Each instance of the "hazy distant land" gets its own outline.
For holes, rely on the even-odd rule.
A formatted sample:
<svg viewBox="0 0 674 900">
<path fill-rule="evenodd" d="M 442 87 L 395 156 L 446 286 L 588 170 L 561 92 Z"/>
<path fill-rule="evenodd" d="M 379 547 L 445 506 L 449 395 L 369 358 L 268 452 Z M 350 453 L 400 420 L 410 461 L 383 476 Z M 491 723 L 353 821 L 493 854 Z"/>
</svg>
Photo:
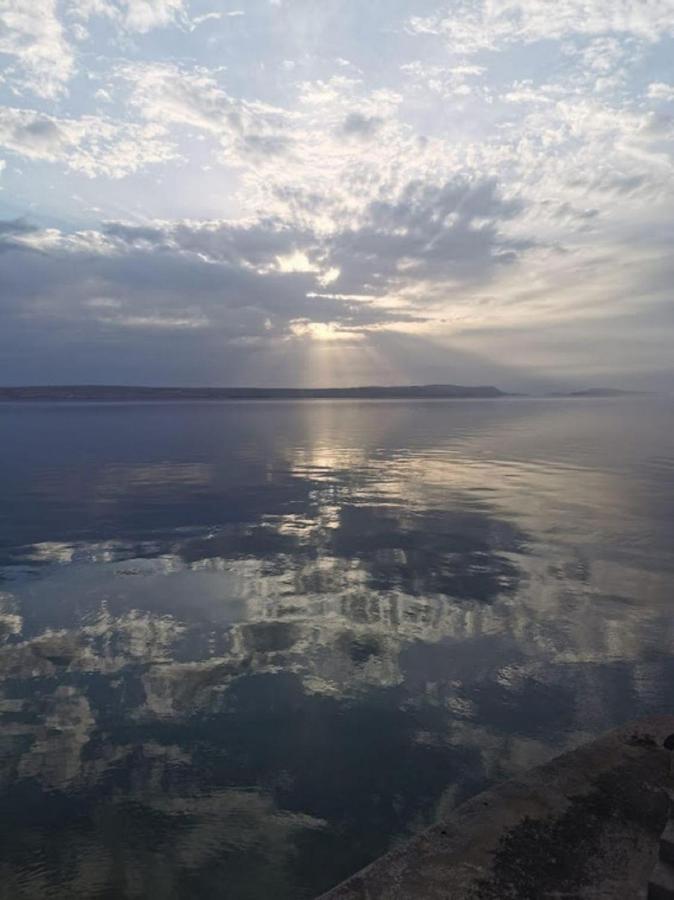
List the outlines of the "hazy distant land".
<svg viewBox="0 0 674 900">
<path fill-rule="evenodd" d="M 429 385 L 369 386 L 342 388 L 275 388 L 231 387 L 227 388 L 205 387 L 158 387 L 101 385 L 0 387 L 0 400 L 109 401 L 160 400 L 231 400 L 286 399 L 368 398 L 376 399 L 435 398 L 494 398 L 511 396 L 493 386 L 467 386 L 443 384 Z"/>
<path fill-rule="evenodd" d="M 73 385 L 0 387 L 0 401 L 106 401 L 110 402 L 131 401 L 220 400 L 344 399 L 454 399 L 505 398 L 528 395 L 509 393 L 491 385 L 469 386 L 446 384 L 428 384 L 430 385 L 364 386 L 341 388 L 200 387 L 159 387 L 103 385 Z M 569 397 L 615 397 L 643 393 L 606 388 L 594 388 L 572 392 L 546 394 L 548 398 Z"/>
<path fill-rule="evenodd" d="M 577 397 L 581 398 L 585 397 L 589 398 L 596 397 L 614 397 L 646 395 L 651 392 L 625 390 L 610 388 L 588 388 L 590 389 L 579 390 L 568 392 L 557 392 L 546 395 L 552 397 Z"/>
</svg>

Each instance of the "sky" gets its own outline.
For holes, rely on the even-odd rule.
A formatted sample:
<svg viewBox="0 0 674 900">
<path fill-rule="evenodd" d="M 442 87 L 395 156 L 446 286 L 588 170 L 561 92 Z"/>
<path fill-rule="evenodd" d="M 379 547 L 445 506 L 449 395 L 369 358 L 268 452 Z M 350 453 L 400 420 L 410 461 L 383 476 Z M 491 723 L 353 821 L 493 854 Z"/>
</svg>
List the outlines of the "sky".
<svg viewBox="0 0 674 900">
<path fill-rule="evenodd" d="M 0 384 L 91 384 L 319 386 L 440 382 L 495 385 L 510 390 L 554 390 L 594 385 L 674 391 L 674 0 L 231 0 L 0 0 Z"/>
</svg>

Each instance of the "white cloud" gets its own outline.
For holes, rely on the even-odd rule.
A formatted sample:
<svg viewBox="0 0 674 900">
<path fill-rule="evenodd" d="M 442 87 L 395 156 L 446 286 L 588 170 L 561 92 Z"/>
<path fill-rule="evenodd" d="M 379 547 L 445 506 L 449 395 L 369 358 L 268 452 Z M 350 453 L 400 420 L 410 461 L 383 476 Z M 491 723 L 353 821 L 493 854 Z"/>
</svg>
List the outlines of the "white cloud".
<svg viewBox="0 0 674 900">
<path fill-rule="evenodd" d="M 674 100 L 674 85 L 660 82 L 654 82 L 649 85 L 648 90 L 648 97 L 652 99 L 668 101 Z"/>
<path fill-rule="evenodd" d="M 112 315 L 100 316 L 97 321 L 102 324 L 113 325 L 121 328 L 163 330 L 199 329 L 209 326 L 209 320 L 202 315 L 198 314 L 193 316 L 185 315 L 181 316 L 161 315 Z"/>
<path fill-rule="evenodd" d="M 70 14 L 83 20 L 96 15 L 107 17 L 119 27 L 132 32 L 145 33 L 153 29 L 165 27 L 177 23 L 187 22 L 187 12 L 184 0 L 70 0 Z"/>
<path fill-rule="evenodd" d="M 58 15 L 56 0 L 0 0 L 0 54 L 5 54 L 13 59 L 8 75 L 16 90 L 28 90 L 41 97 L 52 99 L 62 94 L 75 69 L 74 57 Z"/>
<path fill-rule="evenodd" d="M 164 138 L 163 131 L 155 125 L 137 125 L 130 123 L 120 123 L 94 116 L 88 116 L 77 119 L 58 118 L 31 110 L 0 106 L 0 145 L 13 152 L 28 159 L 60 163 L 91 178 L 101 175 L 119 178 L 149 165 L 165 162 L 176 155 Z"/>
<path fill-rule="evenodd" d="M 221 158 L 226 157 L 236 163 L 239 156 L 272 155 L 283 151 L 289 138 L 286 128 L 290 117 L 285 110 L 263 103 L 238 99 L 231 96 L 220 86 L 213 72 L 203 68 L 184 69 L 172 64 L 140 64 L 120 66 L 115 74 L 131 86 L 131 104 L 145 120 L 159 124 L 168 124 L 198 129 L 215 137 L 221 145 Z"/>
<path fill-rule="evenodd" d="M 209 21 L 218 21 L 224 18 L 232 18 L 244 16 L 245 12 L 241 10 L 232 10 L 234 11 L 222 12 L 211 12 L 191 18 L 189 25 L 189 30 L 193 31 L 201 25 Z"/>
<path fill-rule="evenodd" d="M 412 33 L 442 36 L 455 52 L 472 53 L 485 49 L 498 49 L 512 43 L 529 43 L 541 40 L 558 40 L 571 35 L 590 35 L 617 34 L 630 35 L 645 41 L 655 42 L 665 35 L 674 34 L 674 0 L 560 0 L 551 7 L 549 0 L 459 0 L 450 6 L 441 8 L 434 16 L 412 16 L 407 24 Z"/>
<path fill-rule="evenodd" d="M 404 64 L 400 69 L 409 77 L 411 84 L 420 93 L 424 92 L 428 95 L 437 94 L 447 99 L 474 92 L 473 80 L 483 75 L 487 71 L 484 67 L 473 65 L 462 65 L 458 66 L 430 64 L 418 60 Z"/>
<path fill-rule="evenodd" d="M 185 11 L 183 0 L 122 0 L 121 6 L 124 25 L 129 29 L 143 33 L 155 28 L 166 26 L 175 22 Z"/>
</svg>

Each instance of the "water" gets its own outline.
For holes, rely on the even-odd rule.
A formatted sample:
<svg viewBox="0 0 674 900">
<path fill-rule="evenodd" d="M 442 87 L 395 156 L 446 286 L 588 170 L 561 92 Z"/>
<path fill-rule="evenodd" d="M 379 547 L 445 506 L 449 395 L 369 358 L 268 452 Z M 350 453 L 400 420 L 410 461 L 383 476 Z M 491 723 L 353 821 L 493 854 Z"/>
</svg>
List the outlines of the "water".
<svg viewBox="0 0 674 900">
<path fill-rule="evenodd" d="M 668 399 L 549 400 L 72 405 L 0 404 L 0 897 L 110 898 L 133 897 L 302 900 L 313 897 L 473 793 L 625 719 L 672 708 L 674 628 L 671 612 L 674 559 L 674 403 Z"/>
</svg>

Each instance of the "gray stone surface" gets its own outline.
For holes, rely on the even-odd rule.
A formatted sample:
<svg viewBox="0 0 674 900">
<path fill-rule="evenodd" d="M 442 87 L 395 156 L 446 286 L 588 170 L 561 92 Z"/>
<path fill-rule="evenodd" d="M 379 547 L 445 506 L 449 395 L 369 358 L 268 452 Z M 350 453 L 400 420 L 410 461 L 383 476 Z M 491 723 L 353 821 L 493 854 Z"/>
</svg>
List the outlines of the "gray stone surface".
<svg viewBox="0 0 674 900">
<path fill-rule="evenodd" d="M 662 859 L 674 866 L 674 819 L 670 818 L 660 840 L 659 854 L 661 859 Z"/>
<path fill-rule="evenodd" d="M 674 868 L 666 862 L 660 860 L 656 865 L 651 877 L 648 887 L 648 892 L 647 896 L 648 900 L 674 900 Z"/>
<path fill-rule="evenodd" d="M 669 751 L 663 749 L 663 740 L 674 731 L 674 716 L 659 716 L 634 722 L 530 771 L 517 780 L 505 782 L 461 805 L 446 819 L 385 856 L 322 896 L 321 900 L 545 900 L 551 898 L 634 900 L 647 897 L 648 884 L 657 862 L 660 837 L 666 825 L 674 782 L 669 770 Z"/>
</svg>

